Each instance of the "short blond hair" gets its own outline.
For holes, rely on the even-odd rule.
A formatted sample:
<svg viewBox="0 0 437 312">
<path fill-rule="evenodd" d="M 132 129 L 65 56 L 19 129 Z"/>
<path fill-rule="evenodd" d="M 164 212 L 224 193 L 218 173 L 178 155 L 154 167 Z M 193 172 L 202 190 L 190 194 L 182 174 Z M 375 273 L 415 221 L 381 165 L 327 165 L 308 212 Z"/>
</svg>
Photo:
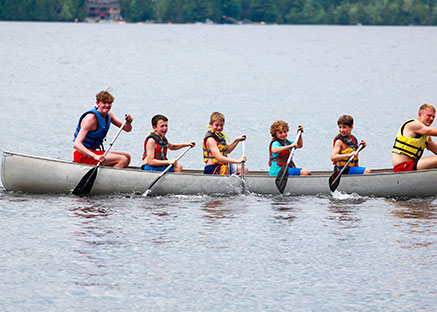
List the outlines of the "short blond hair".
<svg viewBox="0 0 437 312">
<path fill-rule="evenodd" d="M 429 104 L 424 104 L 420 106 L 419 111 L 420 112 L 421 112 L 427 109 L 432 110 L 435 114 L 436 110 L 435 107 L 433 105 Z"/>
<path fill-rule="evenodd" d="M 288 123 L 282 120 L 278 120 L 274 122 L 273 122 L 270 127 L 270 133 L 273 139 L 274 138 L 276 137 L 276 133 L 282 128 L 284 130 L 288 132 L 289 130 L 289 128 Z"/>
<path fill-rule="evenodd" d="M 224 114 L 223 114 L 219 112 L 213 112 L 210 117 L 210 124 L 212 124 L 217 121 L 221 121 L 225 122 L 225 119 Z"/>
</svg>

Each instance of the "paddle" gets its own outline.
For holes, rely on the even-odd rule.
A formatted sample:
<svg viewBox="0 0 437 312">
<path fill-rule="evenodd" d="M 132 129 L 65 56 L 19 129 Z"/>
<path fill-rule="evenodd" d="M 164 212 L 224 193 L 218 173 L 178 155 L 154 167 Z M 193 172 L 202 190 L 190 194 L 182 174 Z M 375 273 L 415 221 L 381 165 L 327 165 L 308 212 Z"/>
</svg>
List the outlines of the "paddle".
<svg viewBox="0 0 437 312">
<path fill-rule="evenodd" d="M 97 171 L 100 165 L 101 165 L 101 161 L 98 164 L 87 172 L 80 181 L 72 193 L 75 195 L 84 195 L 88 194 L 91 190 L 92 188 L 97 175 Z M 119 129 L 109 146 L 107 150 L 105 151 L 104 156 L 106 156 L 112 147 L 112 146 L 116 140 L 123 129 L 127 121 L 128 120 L 125 120 Z"/>
<path fill-rule="evenodd" d="M 149 196 L 147 195 L 151 192 L 151 188 L 160 180 L 162 176 L 166 174 L 167 172 L 173 165 L 171 164 L 172 165 L 168 165 L 164 171 L 153 181 L 142 195 L 143 196 Z M 176 159 L 176 161 L 180 160 L 193 146 L 188 146 L 183 153 L 180 154 Z"/>
<path fill-rule="evenodd" d="M 246 187 L 245 182 L 244 176 L 245 166 L 245 162 L 244 160 L 241 164 L 241 171 L 242 189 L 242 194 L 246 193 L 245 192 Z M 245 140 L 243 140 L 242 147 L 242 156 L 245 156 Z"/>
<path fill-rule="evenodd" d="M 348 164 L 352 161 L 355 156 L 356 155 L 352 155 L 348 160 L 346 164 L 344 165 L 340 171 L 335 171 L 329 178 L 329 186 L 331 191 L 334 192 L 337 188 L 340 182 L 341 175 L 348 166 Z M 358 153 L 364 146 L 363 144 L 360 144 L 357 150 Z"/>
<path fill-rule="evenodd" d="M 289 165 L 294 154 L 296 147 L 293 147 L 287 160 L 287 164 L 283 165 L 276 178 L 275 183 L 280 193 L 283 194 L 284 191 L 287 183 L 288 179 L 289 172 L 288 171 Z M 296 139 L 294 142 L 298 142 L 302 132 L 299 128 L 298 133 Z"/>
</svg>

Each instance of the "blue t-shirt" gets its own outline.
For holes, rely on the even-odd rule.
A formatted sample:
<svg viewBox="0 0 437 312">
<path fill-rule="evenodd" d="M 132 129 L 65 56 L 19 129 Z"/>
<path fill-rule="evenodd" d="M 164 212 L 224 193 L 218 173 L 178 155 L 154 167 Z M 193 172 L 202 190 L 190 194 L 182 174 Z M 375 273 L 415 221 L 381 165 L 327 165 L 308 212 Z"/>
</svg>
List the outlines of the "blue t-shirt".
<svg viewBox="0 0 437 312">
<path fill-rule="evenodd" d="M 276 176 L 278 175 L 281 168 L 282 167 L 278 165 L 277 162 L 273 161 L 270 167 L 269 174 L 271 176 Z M 274 141 L 271 146 L 271 150 L 275 149 L 275 148 L 283 146 L 278 141 Z M 272 153 L 272 156 L 275 157 L 279 156 L 280 153 L 275 153 L 277 154 Z M 295 142 L 291 140 L 289 144 L 293 144 Z"/>
</svg>

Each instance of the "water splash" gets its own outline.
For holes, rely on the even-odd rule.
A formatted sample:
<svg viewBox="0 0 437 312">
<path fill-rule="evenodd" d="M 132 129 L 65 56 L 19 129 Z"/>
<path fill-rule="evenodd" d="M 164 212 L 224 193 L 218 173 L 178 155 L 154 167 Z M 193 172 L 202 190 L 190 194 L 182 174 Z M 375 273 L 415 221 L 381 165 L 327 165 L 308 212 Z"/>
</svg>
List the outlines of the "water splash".
<svg viewBox="0 0 437 312">
<path fill-rule="evenodd" d="M 355 193 L 346 193 L 336 190 L 333 192 L 331 192 L 332 197 L 337 200 L 345 200 L 356 199 L 360 199 L 361 197 L 361 196 Z"/>
</svg>

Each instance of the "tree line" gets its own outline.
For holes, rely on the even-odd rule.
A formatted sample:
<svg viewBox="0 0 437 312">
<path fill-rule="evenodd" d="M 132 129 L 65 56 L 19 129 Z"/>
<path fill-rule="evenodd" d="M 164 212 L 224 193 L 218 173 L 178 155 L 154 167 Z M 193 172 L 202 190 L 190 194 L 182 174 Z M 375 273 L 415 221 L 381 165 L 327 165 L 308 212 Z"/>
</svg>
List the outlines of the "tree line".
<svg viewBox="0 0 437 312">
<path fill-rule="evenodd" d="M 150 21 L 166 23 L 188 23 L 209 21 L 219 23 L 264 22 L 270 24 L 274 23 L 283 24 L 329 24 L 352 25 L 358 24 L 369 25 L 437 25 L 437 0 L 120 0 L 121 14 L 127 22 L 143 22 Z M 87 0 L 0 0 L 0 20 L 60 21 L 83 20 L 87 17 Z"/>
</svg>

